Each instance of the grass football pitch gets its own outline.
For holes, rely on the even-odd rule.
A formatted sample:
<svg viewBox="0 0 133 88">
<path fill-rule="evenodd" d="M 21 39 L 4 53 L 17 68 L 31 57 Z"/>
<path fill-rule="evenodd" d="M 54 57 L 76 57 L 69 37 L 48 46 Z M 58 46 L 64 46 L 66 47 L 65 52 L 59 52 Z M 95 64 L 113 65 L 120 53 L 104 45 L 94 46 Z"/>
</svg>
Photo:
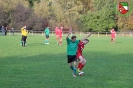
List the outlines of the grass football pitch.
<svg viewBox="0 0 133 88">
<path fill-rule="evenodd" d="M 63 45 L 59 47 L 56 43 L 55 36 L 50 36 L 50 42 L 49 46 L 44 44 L 45 37 L 40 35 L 41 36 L 28 36 L 27 46 L 25 47 L 20 46 L 20 42 L 21 36 L 0 36 L 0 88 L 132 88 L 133 86 L 133 37 L 124 37 L 118 36 L 116 39 L 116 44 L 111 44 L 110 41 L 110 37 L 100 36 L 101 37 L 93 36 L 93 35 L 88 39 L 90 40 L 89 44 L 85 45 L 85 48 L 83 52 L 83 56 L 86 58 L 87 62 L 84 68 L 83 67 L 84 75 L 82 76 L 77 76 L 75 79 L 72 75 L 72 72 L 69 67 L 67 63 L 66 50 L 67 45 L 65 39 L 65 35 L 63 38 Z M 78 36 L 77 39 L 83 39 L 81 38 L 85 36 Z"/>
</svg>

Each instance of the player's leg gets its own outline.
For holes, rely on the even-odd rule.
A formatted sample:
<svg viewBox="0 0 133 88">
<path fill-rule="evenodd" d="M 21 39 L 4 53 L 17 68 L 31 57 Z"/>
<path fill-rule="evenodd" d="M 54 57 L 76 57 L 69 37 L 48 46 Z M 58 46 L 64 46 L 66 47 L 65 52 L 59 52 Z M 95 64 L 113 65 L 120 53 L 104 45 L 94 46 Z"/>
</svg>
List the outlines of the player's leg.
<svg viewBox="0 0 133 88">
<path fill-rule="evenodd" d="M 49 35 L 47 35 L 47 44 L 49 44 Z"/>
<path fill-rule="evenodd" d="M 72 71 L 73 69 L 73 67 L 71 62 L 69 63 L 68 63 L 71 69 Z"/>
<path fill-rule="evenodd" d="M 76 58 L 75 60 L 76 56 L 67 55 L 69 56 L 67 56 L 68 60 L 68 63 L 70 67 L 73 72 L 73 76 L 76 77 L 76 67 L 75 69 L 76 65 Z M 74 66 L 72 66 L 72 62 L 74 62 Z"/>
<path fill-rule="evenodd" d="M 22 35 L 21 38 L 20 45 L 22 45 Z"/>
<path fill-rule="evenodd" d="M 57 34 L 56 36 L 56 41 L 58 45 L 57 38 Z"/>
<path fill-rule="evenodd" d="M 58 35 L 58 45 L 60 45 L 60 35 Z"/>
<path fill-rule="evenodd" d="M 59 41 L 58 35 L 56 35 L 56 41 L 58 45 L 58 39 Z"/>
<path fill-rule="evenodd" d="M 47 44 L 47 35 L 45 35 L 46 37 L 44 44 Z"/>
<path fill-rule="evenodd" d="M 62 44 L 62 36 L 60 36 L 60 38 L 59 43 L 61 47 Z"/>
<path fill-rule="evenodd" d="M 22 46 L 24 46 L 24 36 L 22 36 Z"/>
<path fill-rule="evenodd" d="M 73 76 L 76 77 L 76 73 L 77 69 L 76 67 L 77 63 L 77 59 L 75 54 L 72 58 L 73 64 L 74 62 L 73 72 Z"/>
<path fill-rule="evenodd" d="M 80 72 L 82 70 L 86 63 L 86 59 L 83 59 L 83 61 L 80 67 Z"/>
<path fill-rule="evenodd" d="M 26 46 L 27 39 L 27 35 L 26 38 L 25 44 Z"/>
<path fill-rule="evenodd" d="M 25 48 L 26 40 L 26 36 L 24 36 L 24 45 L 23 45 Z"/>
<path fill-rule="evenodd" d="M 84 57 L 82 56 L 78 57 L 80 58 L 81 62 L 79 62 L 78 71 L 80 76 L 82 76 L 84 73 L 82 70 L 86 63 L 86 61 Z"/>
<path fill-rule="evenodd" d="M 76 63 L 78 62 L 74 61 L 73 72 L 73 77 L 76 77 L 76 73 L 77 69 L 76 68 Z"/>
<path fill-rule="evenodd" d="M 72 59 L 71 61 L 70 57 L 68 57 L 68 63 L 70 68 L 73 72 L 72 73 L 75 78 L 76 76 L 74 73 L 74 67 L 72 65 Z"/>
<path fill-rule="evenodd" d="M 115 43 L 115 38 L 113 38 L 113 43 Z"/>
<path fill-rule="evenodd" d="M 71 56 L 69 55 L 67 55 L 68 61 L 69 67 L 70 65 L 71 70 L 73 70 L 72 61 Z"/>
<path fill-rule="evenodd" d="M 78 56 L 79 61 L 78 66 L 77 70 L 78 68 L 78 72 L 81 72 L 81 66 L 82 66 L 84 62 L 84 58 L 80 55 L 81 56 Z"/>
<path fill-rule="evenodd" d="M 113 43 L 113 38 L 111 38 L 111 43 Z"/>
</svg>

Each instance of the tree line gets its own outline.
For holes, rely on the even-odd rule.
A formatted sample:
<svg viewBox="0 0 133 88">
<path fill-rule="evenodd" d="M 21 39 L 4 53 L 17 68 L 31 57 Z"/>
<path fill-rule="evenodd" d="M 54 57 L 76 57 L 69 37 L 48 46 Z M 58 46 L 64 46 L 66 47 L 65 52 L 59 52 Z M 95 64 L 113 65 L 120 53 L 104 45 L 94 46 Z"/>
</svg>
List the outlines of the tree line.
<svg viewBox="0 0 133 88">
<path fill-rule="evenodd" d="M 13 27 L 16 30 L 18 30 L 25 25 L 26 25 L 28 30 L 44 30 L 48 25 L 53 31 L 56 26 L 61 27 L 59 26 L 64 26 L 64 30 L 66 30 L 70 28 L 71 27 L 74 29 L 72 30 L 84 31 L 103 32 L 108 32 L 111 28 L 115 28 L 118 31 L 126 31 L 133 30 L 133 11 L 129 11 L 131 12 L 129 14 L 125 16 L 125 15 L 116 14 L 116 10 L 114 9 L 115 5 L 114 2 L 118 3 L 117 0 L 0 0 L 1 5 L 0 6 L 0 24 L 1 26 L 5 26 L 9 25 L 9 27 Z M 130 3 L 133 4 L 133 2 Z"/>
</svg>

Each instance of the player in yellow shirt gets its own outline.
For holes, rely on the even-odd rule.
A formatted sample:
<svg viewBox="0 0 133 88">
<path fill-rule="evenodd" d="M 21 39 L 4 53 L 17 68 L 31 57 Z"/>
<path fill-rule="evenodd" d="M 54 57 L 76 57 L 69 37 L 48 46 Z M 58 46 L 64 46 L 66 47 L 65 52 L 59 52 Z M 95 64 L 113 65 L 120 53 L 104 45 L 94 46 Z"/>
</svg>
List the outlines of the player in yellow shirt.
<svg viewBox="0 0 133 88">
<path fill-rule="evenodd" d="M 26 30 L 26 26 L 25 26 L 21 28 L 22 36 L 22 46 L 24 46 L 25 47 L 27 35 L 28 34 L 28 30 Z"/>
</svg>

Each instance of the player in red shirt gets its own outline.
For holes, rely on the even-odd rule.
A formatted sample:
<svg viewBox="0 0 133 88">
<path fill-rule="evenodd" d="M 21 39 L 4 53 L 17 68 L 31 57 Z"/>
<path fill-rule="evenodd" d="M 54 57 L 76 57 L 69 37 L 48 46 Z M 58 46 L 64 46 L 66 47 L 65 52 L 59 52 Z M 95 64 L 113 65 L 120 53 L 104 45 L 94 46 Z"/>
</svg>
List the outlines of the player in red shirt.
<svg viewBox="0 0 133 88">
<path fill-rule="evenodd" d="M 114 29 L 111 29 L 110 33 L 111 31 L 111 43 L 115 43 L 115 41 L 116 33 Z"/>
<path fill-rule="evenodd" d="M 79 42 L 81 43 L 78 44 L 78 49 L 76 54 L 76 58 L 77 57 L 79 61 L 78 65 L 77 70 L 79 73 L 79 75 L 83 74 L 84 72 L 81 71 L 84 66 L 86 63 L 86 59 L 83 57 L 82 52 L 84 48 L 84 44 L 85 45 L 90 41 L 87 39 L 84 40 Z M 91 35 L 90 33 L 89 36 Z"/>
<path fill-rule="evenodd" d="M 59 30 L 59 43 L 58 43 L 61 47 L 62 43 L 62 41 L 63 31 L 62 33 L 63 28 L 62 26 Z"/>
<path fill-rule="evenodd" d="M 60 31 L 58 27 L 56 27 L 55 29 L 56 39 L 58 45 L 59 39 L 59 33 Z"/>
</svg>

